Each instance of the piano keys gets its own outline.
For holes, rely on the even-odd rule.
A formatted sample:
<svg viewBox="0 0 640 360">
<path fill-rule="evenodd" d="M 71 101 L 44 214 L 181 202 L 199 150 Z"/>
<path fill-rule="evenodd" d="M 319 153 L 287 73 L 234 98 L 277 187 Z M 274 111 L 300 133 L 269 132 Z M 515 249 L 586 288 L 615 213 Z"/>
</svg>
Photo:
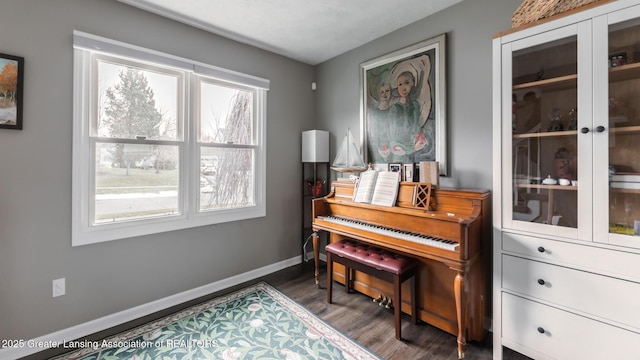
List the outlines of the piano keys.
<svg viewBox="0 0 640 360">
<path fill-rule="evenodd" d="M 467 339 L 481 341 L 485 335 L 485 313 L 490 311 L 490 300 L 486 291 L 490 262 L 483 260 L 483 248 L 491 249 L 490 191 L 435 189 L 432 195 L 437 206 L 435 210 L 398 206 L 388 207 L 352 202 L 353 184 L 349 182 L 333 182 L 331 193 L 326 197 L 313 200 L 313 229 L 316 234 L 313 238 L 314 256 L 316 267 L 316 284 L 318 284 L 319 234 L 323 231 L 329 234 L 329 241 L 333 242 L 348 238 L 357 240 L 388 249 L 419 260 L 420 266 L 418 273 L 418 319 L 457 336 L 458 355 L 462 359 Z M 355 278 L 354 289 L 373 298 L 393 293 L 391 284 L 358 272 Z M 406 188 L 417 184 L 402 182 L 398 195 L 398 203 L 411 204 Z M 337 264 L 334 268 L 334 279 L 344 284 L 344 268 Z M 407 296 L 400 305 L 405 313 L 410 314 L 410 300 Z"/>
<path fill-rule="evenodd" d="M 331 216 L 319 216 L 318 219 L 323 221 L 345 226 L 350 228 L 367 231 L 397 239 L 427 245 L 444 249 L 451 251 L 458 251 L 459 245 L 456 241 L 442 239 L 423 234 L 408 232 L 382 226 L 378 226 L 356 220 Z"/>
</svg>

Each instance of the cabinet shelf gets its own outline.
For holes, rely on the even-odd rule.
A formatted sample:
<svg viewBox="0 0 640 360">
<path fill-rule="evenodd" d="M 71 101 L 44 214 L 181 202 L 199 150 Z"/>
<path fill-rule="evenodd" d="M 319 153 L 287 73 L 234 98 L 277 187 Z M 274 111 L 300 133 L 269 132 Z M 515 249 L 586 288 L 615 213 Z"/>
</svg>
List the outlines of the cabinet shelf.
<svg viewBox="0 0 640 360">
<path fill-rule="evenodd" d="M 626 127 L 622 127 L 610 128 L 609 130 L 613 133 L 635 133 L 640 132 L 640 126 L 624 126 Z"/>
<path fill-rule="evenodd" d="M 535 138 L 555 137 L 570 136 L 574 136 L 578 134 L 578 130 L 569 130 L 567 131 L 544 132 L 534 133 L 514 134 L 512 139 Z M 640 126 L 625 126 L 621 127 L 609 128 L 609 131 L 613 133 L 636 133 L 640 132 Z"/>
<path fill-rule="evenodd" d="M 528 138 L 536 138 L 551 137 L 572 136 L 577 135 L 578 131 L 576 130 L 570 130 L 566 131 L 543 132 L 536 133 L 513 134 L 513 139 Z M 639 129 L 640 131 L 640 127 L 638 127 Z"/>
<path fill-rule="evenodd" d="M 534 184 L 516 184 L 516 187 L 520 188 L 535 189 L 557 190 L 572 190 L 576 191 L 578 187 L 577 186 L 567 185 L 556 185 Z"/>
<path fill-rule="evenodd" d="M 513 86 L 513 91 L 518 90 L 534 88 L 539 88 L 542 90 L 556 90 L 560 89 L 573 88 L 576 86 L 577 78 L 577 74 L 569 74 L 569 75 L 519 84 Z M 609 75 L 610 81 L 614 82 L 630 80 L 640 78 L 640 62 L 609 68 Z"/>
<path fill-rule="evenodd" d="M 638 63 L 633 63 L 615 67 L 609 68 L 609 75 L 610 81 L 617 82 L 619 81 L 632 80 L 640 78 L 640 62 Z"/>
<path fill-rule="evenodd" d="M 572 74 L 564 76 L 530 82 L 514 85 L 513 87 L 513 91 L 533 88 L 538 88 L 542 90 L 553 90 L 568 89 L 575 88 L 577 83 L 577 74 Z"/>
<path fill-rule="evenodd" d="M 614 188 L 610 188 L 609 190 L 613 192 L 619 193 L 634 194 L 640 194 L 640 189 L 632 189 Z"/>
<path fill-rule="evenodd" d="M 513 86 L 513 91 L 534 88 L 539 88 L 542 90 L 557 90 L 562 89 L 575 88 L 577 80 L 577 74 L 569 74 L 569 75 L 519 84 Z M 640 78 L 640 62 L 609 68 L 609 75 L 610 81 L 614 82 L 630 80 Z"/>
</svg>

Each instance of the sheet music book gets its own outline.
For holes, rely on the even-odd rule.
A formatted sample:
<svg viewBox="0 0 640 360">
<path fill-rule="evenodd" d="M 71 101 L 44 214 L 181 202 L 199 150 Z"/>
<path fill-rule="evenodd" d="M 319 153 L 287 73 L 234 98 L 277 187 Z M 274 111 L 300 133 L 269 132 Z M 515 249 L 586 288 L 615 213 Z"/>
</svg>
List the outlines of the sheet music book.
<svg viewBox="0 0 640 360">
<path fill-rule="evenodd" d="M 379 172 L 371 201 L 371 204 L 375 205 L 390 206 L 394 206 L 396 202 L 400 180 L 400 172 L 392 172 L 386 171 L 384 172 Z"/>
<path fill-rule="evenodd" d="M 353 201 L 355 202 L 370 203 L 372 196 L 378 173 L 376 170 L 370 170 L 361 173 L 356 185 L 353 196 Z"/>
<path fill-rule="evenodd" d="M 375 205 L 390 206 L 394 206 L 397 199 L 399 184 L 399 172 L 395 172 L 370 170 L 362 173 L 361 174 L 355 190 L 353 200 L 354 202 L 369 203 Z"/>
</svg>

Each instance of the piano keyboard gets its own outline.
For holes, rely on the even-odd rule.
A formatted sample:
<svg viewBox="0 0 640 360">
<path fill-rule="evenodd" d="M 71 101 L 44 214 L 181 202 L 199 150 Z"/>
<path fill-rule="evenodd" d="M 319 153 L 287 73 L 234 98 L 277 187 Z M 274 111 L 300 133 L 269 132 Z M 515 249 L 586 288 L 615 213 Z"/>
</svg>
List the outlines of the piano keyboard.
<svg viewBox="0 0 640 360">
<path fill-rule="evenodd" d="M 377 226 L 357 221 L 331 216 L 320 216 L 319 218 L 328 222 L 374 233 L 412 242 L 418 243 L 451 251 L 457 251 L 459 247 L 458 243 L 454 241 L 446 240 L 420 234 L 403 232 L 399 230 Z"/>
</svg>

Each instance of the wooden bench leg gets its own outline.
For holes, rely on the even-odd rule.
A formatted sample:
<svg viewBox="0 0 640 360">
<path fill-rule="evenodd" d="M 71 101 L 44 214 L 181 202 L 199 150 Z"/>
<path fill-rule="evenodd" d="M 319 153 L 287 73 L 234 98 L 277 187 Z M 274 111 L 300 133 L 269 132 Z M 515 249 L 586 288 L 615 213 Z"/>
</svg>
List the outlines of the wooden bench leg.
<svg viewBox="0 0 640 360">
<path fill-rule="evenodd" d="M 327 275 L 326 273 L 327 281 L 327 301 L 330 305 L 332 302 L 332 293 L 333 271 L 333 265 L 332 254 L 329 252 L 326 253 L 327 265 Z"/>
<path fill-rule="evenodd" d="M 401 304 L 402 306 L 401 299 L 401 283 L 399 275 L 394 275 L 393 279 L 394 285 L 394 297 L 393 301 L 394 309 L 395 327 L 396 339 L 401 340 Z"/>
<path fill-rule="evenodd" d="M 401 293 L 402 283 L 402 278 L 398 275 L 394 275 L 393 279 L 394 293 L 394 300 L 393 298 L 394 306 L 394 319 L 396 331 L 396 339 L 401 340 L 401 333 L 402 297 Z M 415 325 L 417 322 L 417 295 L 415 290 L 416 280 L 416 274 L 414 273 L 409 277 L 410 285 L 411 313 L 411 323 Z"/>
<path fill-rule="evenodd" d="M 347 294 L 350 293 L 351 288 L 352 270 L 351 268 L 345 265 L 345 290 Z"/>
<path fill-rule="evenodd" d="M 417 301 L 418 303 L 417 293 L 415 289 L 417 280 L 416 279 L 417 275 L 417 271 L 409 280 L 410 280 L 410 287 L 411 309 L 411 323 L 415 325 L 417 324 L 418 310 Z"/>
</svg>

